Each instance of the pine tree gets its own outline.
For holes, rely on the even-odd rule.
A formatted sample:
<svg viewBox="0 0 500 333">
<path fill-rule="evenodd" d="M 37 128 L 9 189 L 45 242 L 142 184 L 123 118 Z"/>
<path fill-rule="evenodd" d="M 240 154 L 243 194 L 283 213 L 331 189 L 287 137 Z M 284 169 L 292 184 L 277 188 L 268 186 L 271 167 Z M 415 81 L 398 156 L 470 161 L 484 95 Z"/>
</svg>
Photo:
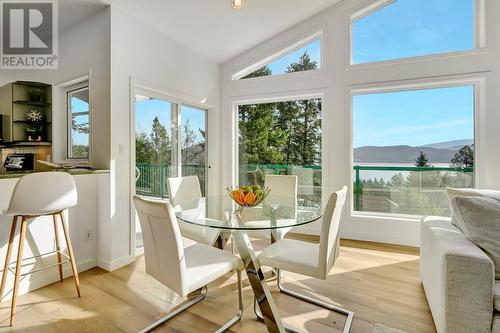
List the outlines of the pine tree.
<svg viewBox="0 0 500 333">
<path fill-rule="evenodd" d="M 281 150 L 284 145 L 284 133 L 279 129 L 273 128 L 274 122 L 275 103 L 264 103 L 266 104 L 243 105 L 239 107 L 239 150 L 240 164 L 282 164 L 284 160 Z"/>
<path fill-rule="evenodd" d="M 148 136 L 144 133 L 137 133 L 136 136 L 136 162 L 141 163 L 152 163 L 154 158 L 154 155 L 153 146 Z"/>
<path fill-rule="evenodd" d="M 154 163 L 160 164 L 165 163 L 170 163 L 171 159 L 171 146 L 169 137 L 166 129 L 160 122 L 158 117 L 154 117 L 152 125 L 152 130 L 150 136 L 150 140 L 152 145 L 153 153 L 153 159 Z"/>
<path fill-rule="evenodd" d="M 459 151 L 455 153 L 454 157 L 451 159 L 450 163 L 450 167 L 457 168 L 463 168 L 468 167 L 470 168 L 474 166 L 474 152 L 471 146 L 467 145 L 463 147 L 459 150 Z"/>
<path fill-rule="evenodd" d="M 321 99 L 306 99 L 296 101 L 279 103 L 279 110 L 277 124 L 283 130 L 287 132 L 287 145 L 284 149 L 284 155 L 286 156 L 287 164 L 308 165 L 319 164 L 321 161 Z M 286 72 L 290 73 L 317 69 L 317 62 L 312 60 L 306 51 L 300 58 L 298 62 L 289 65 Z"/>
<path fill-rule="evenodd" d="M 272 72 L 270 68 L 266 66 L 260 68 L 249 74 L 241 78 L 242 79 L 253 78 L 255 77 L 270 76 L 272 75 Z"/>
<path fill-rule="evenodd" d="M 419 155 L 415 160 L 415 161 L 414 165 L 417 167 L 430 167 L 429 163 L 428 163 L 429 161 L 426 155 L 421 151 Z"/>
</svg>

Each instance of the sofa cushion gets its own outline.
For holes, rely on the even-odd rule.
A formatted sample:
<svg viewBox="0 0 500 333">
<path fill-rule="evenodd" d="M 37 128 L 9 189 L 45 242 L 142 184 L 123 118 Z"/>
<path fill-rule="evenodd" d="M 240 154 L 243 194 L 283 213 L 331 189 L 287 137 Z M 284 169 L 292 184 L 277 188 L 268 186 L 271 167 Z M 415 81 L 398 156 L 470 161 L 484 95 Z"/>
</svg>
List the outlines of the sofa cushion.
<svg viewBox="0 0 500 333">
<path fill-rule="evenodd" d="M 494 293 L 494 306 L 495 310 L 500 311 L 500 280 L 496 280 L 495 282 Z"/>
<path fill-rule="evenodd" d="M 464 234 L 468 238 L 485 252 L 492 260 L 495 266 L 495 273 L 496 279 L 500 279 L 500 200 L 491 197 L 479 196 L 452 196 L 451 201 L 452 211 Z"/>
<path fill-rule="evenodd" d="M 500 191 L 492 190 L 483 190 L 466 188 L 462 189 L 458 188 L 447 188 L 447 193 L 450 201 L 451 217 L 451 223 L 464 232 L 465 226 L 460 223 L 457 219 L 453 211 L 453 208 L 451 202 L 452 198 L 458 196 L 469 196 L 484 197 L 488 197 L 493 198 L 500 201 Z"/>
</svg>

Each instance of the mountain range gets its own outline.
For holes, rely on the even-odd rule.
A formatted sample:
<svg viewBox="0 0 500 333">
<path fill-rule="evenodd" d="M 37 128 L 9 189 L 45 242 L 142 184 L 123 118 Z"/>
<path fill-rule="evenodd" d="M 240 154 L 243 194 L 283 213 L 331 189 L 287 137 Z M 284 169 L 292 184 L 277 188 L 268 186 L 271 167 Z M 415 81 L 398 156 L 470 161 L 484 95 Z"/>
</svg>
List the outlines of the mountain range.
<svg viewBox="0 0 500 333">
<path fill-rule="evenodd" d="M 457 140 L 434 143 L 418 146 L 399 145 L 393 146 L 367 146 L 359 147 L 354 149 L 354 163 L 413 163 L 422 151 L 427 156 L 430 164 L 435 163 L 449 163 L 450 161 L 458 150 L 467 145 L 473 145 L 473 139 L 465 139 L 463 140 Z"/>
</svg>

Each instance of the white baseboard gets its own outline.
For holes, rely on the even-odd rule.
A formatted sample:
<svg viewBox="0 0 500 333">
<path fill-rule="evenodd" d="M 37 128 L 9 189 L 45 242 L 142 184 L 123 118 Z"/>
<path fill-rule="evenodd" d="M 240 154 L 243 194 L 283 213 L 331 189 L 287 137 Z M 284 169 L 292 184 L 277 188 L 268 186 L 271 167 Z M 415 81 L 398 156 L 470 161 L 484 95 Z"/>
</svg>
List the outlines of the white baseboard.
<svg viewBox="0 0 500 333">
<path fill-rule="evenodd" d="M 59 281 L 59 275 L 57 267 L 46 270 L 21 277 L 19 287 L 18 295 L 22 295 L 53 283 Z M 77 269 L 79 273 L 96 267 L 96 259 L 88 259 L 77 263 Z M 4 297 L 1 301 L 4 301 L 12 298 L 12 290 L 13 276 L 9 271 L 10 278 L 7 281 Z M 64 278 L 72 276 L 72 273 L 69 264 L 63 264 L 63 274 Z"/>
<path fill-rule="evenodd" d="M 129 264 L 135 260 L 135 256 L 131 255 L 127 255 L 116 260 L 112 261 L 107 260 L 99 258 L 97 261 L 97 266 L 104 269 L 108 271 L 113 271 Z"/>
<path fill-rule="evenodd" d="M 413 237 L 406 237 L 389 235 L 385 234 L 369 233 L 357 232 L 349 231 L 345 231 L 341 233 L 341 239 L 350 239 L 355 240 L 376 242 L 381 243 L 401 245 L 408 246 L 419 247 L 419 240 L 417 237 L 411 238 Z"/>
</svg>

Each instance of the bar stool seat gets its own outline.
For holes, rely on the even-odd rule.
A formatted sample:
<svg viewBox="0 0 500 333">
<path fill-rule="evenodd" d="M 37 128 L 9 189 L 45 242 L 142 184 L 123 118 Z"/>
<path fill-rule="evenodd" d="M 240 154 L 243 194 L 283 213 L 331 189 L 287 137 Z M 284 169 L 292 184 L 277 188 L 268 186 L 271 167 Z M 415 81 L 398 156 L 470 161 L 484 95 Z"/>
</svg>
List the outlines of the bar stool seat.
<svg viewBox="0 0 500 333">
<path fill-rule="evenodd" d="M 0 288 L 0 300 L 3 296 L 8 271 L 13 272 L 15 277 L 12 293 L 10 321 L 12 327 L 16 306 L 16 302 L 19 285 L 20 276 L 35 273 L 48 268 L 58 267 L 60 280 L 63 283 L 63 275 L 62 264 L 70 263 L 78 296 L 80 298 L 79 282 L 74 255 L 63 213 L 67 209 L 77 205 L 77 193 L 74 179 L 70 174 L 63 172 L 43 172 L 30 174 L 21 178 L 16 184 L 8 207 L 2 214 L 13 217 Z M 42 216 L 52 216 L 55 238 L 56 250 L 23 259 L 23 250 L 27 225 L 29 221 Z M 37 269 L 21 275 L 22 261 L 44 256 L 55 253 L 57 258 L 56 264 Z M 17 223 L 20 218 L 21 220 L 17 258 L 15 262 L 10 263 Z M 57 215 L 61 223 L 67 247 L 68 255 L 61 251 L 58 230 Z M 62 257 L 66 258 L 63 262 Z"/>
</svg>

